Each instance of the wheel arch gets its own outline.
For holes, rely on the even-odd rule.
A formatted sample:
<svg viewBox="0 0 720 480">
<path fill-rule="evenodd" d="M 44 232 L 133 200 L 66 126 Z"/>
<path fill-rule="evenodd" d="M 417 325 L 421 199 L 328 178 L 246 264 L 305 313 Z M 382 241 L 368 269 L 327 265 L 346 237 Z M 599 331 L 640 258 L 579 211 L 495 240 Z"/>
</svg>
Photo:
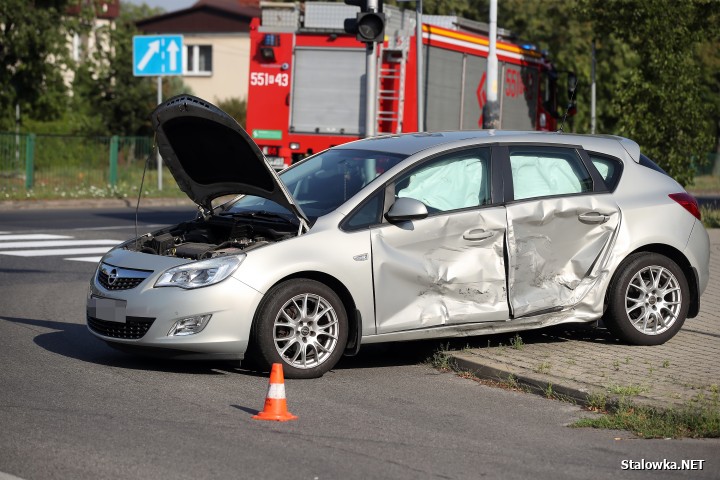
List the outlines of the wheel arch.
<svg viewBox="0 0 720 480">
<path fill-rule="evenodd" d="M 323 272 L 309 270 L 292 273 L 278 280 L 267 289 L 268 291 L 280 284 L 289 280 L 296 279 L 310 279 L 326 285 L 332 289 L 339 297 L 345 309 L 348 320 L 348 339 L 345 351 L 345 355 L 352 355 L 356 354 L 360 346 L 360 339 L 362 335 L 362 320 L 353 298 L 348 288 L 340 280 L 333 276 Z M 257 314 L 260 310 L 259 307 L 253 320 L 253 326 L 257 320 Z"/>
<path fill-rule="evenodd" d="M 683 253 L 674 247 L 668 245 L 655 243 L 641 246 L 628 254 L 623 261 L 635 253 L 656 253 L 664 256 L 675 262 L 682 270 L 686 278 L 690 292 L 690 302 L 687 315 L 687 318 L 693 318 L 697 316 L 699 312 L 699 297 L 698 274 Z M 613 279 L 619 274 L 620 270 L 618 267 L 613 275 Z"/>
</svg>

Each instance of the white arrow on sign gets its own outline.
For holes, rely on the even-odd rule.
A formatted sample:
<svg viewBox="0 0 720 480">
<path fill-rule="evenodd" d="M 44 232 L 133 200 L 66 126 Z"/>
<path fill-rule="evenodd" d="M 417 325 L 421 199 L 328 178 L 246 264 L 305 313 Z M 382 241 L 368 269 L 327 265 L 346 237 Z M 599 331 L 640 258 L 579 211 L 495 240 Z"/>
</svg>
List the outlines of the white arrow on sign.
<svg viewBox="0 0 720 480">
<path fill-rule="evenodd" d="M 167 50 L 170 54 L 170 70 L 173 72 L 177 70 L 177 54 L 179 51 L 179 47 L 173 39 L 167 48 Z"/>
<path fill-rule="evenodd" d="M 147 51 L 139 63 L 137 68 L 140 72 L 145 68 L 153 56 L 160 51 L 160 40 L 156 40 L 148 43 L 148 49 Z"/>
</svg>

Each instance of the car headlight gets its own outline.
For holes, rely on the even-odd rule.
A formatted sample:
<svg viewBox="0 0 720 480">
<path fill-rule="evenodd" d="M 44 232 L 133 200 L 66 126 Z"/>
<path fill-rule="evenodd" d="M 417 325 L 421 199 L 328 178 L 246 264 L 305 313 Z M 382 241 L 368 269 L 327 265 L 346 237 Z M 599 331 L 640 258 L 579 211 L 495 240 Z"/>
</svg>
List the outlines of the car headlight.
<svg viewBox="0 0 720 480">
<path fill-rule="evenodd" d="M 224 256 L 195 262 L 171 268 L 164 272 L 156 282 L 154 287 L 178 287 L 186 289 L 190 289 L 208 286 L 222 281 L 232 274 L 239 266 L 245 258 L 245 254 L 240 255 Z"/>
</svg>

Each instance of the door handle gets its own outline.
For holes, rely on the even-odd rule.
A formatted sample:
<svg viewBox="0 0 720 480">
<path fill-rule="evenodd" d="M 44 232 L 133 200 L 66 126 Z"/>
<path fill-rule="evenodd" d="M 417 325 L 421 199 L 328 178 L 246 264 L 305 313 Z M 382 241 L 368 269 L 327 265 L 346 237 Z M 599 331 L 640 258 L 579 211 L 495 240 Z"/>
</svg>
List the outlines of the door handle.
<svg viewBox="0 0 720 480">
<path fill-rule="evenodd" d="M 578 218 L 582 223 L 591 224 L 600 224 L 604 223 L 609 219 L 610 215 L 604 214 L 598 212 L 592 211 L 593 212 L 588 212 L 580 214 Z"/>
<path fill-rule="evenodd" d="M 476 241 L 486 239 L 494 236 L 495 232 L 493 231 L 486 231 L 483 229 L 471 229 L 463 233 L 463 239 L 472 241 Z"/>
</svg>

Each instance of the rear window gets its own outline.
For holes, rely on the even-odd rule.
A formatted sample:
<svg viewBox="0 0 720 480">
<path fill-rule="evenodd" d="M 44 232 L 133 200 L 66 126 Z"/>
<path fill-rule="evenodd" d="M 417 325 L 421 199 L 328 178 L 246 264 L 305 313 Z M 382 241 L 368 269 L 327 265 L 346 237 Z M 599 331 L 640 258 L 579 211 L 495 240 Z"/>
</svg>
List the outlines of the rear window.
<svg viewBox="0 0 720 480">
<path fill-rule="evenodd" d="M 642 154 L 640 156 L 640 165 L 651 169 L 669 176 L 670 175 L 666 172 L 652 160 L 646 156 Z"/>
</svg>

